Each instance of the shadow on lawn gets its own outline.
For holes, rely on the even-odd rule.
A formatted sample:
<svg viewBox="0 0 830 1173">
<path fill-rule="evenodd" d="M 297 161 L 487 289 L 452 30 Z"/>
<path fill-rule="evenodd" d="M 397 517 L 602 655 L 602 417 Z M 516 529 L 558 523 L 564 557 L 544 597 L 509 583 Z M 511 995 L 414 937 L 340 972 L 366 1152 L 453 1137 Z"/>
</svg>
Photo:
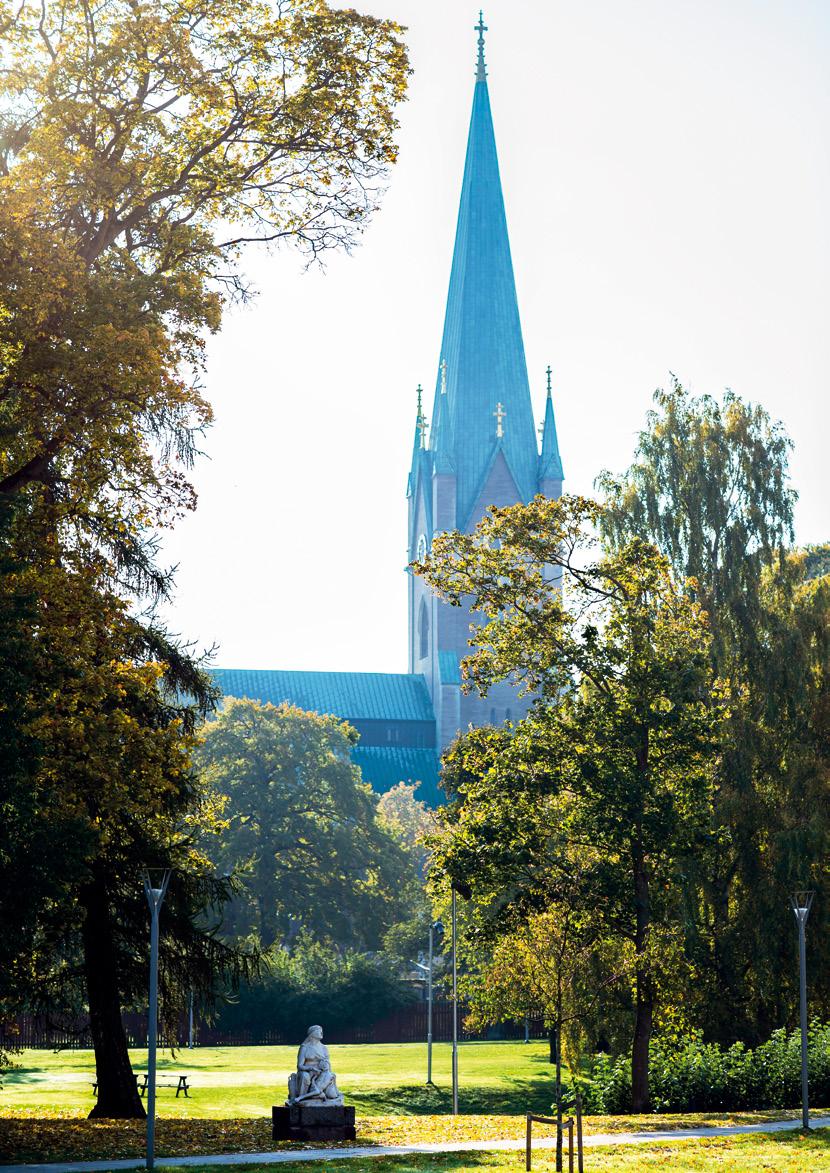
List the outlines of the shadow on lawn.
<svg viewBox="0 0 830 1173">
<path fill-rule="evenodd" d="M 540 1114 L 546 1114 L 550 1109 L 554 1094 L 554 1078 L 520 1079 L 506 1080 L 496 1087 L 482 1087 L 465 1089 L 461 1072 L 459 1092 L 459 1112 L 463 1115 L 522 1115 L 529 1111 Z M 405 1085 L 395 1088 L 374 1088 L 366 1091 L 350 1087 L 346 1093 L 348 1099 L 358 1110 L 370 1115 L 431 1115 L 451 1112 L 451 1088 L 447 1086 Z"/>
<path fill-rule="evenodd" d="M 830 1150 L 830 1127 L 812 1128 L 807 1135 L 802 1130 L 794 1131 L 782 1131 L 765 1135 L 769 1141 L 782 1144 L 792 1144 L 795 1138 L 804 1143 L 808 1144 L 812 1150 Z"/>
</svg>

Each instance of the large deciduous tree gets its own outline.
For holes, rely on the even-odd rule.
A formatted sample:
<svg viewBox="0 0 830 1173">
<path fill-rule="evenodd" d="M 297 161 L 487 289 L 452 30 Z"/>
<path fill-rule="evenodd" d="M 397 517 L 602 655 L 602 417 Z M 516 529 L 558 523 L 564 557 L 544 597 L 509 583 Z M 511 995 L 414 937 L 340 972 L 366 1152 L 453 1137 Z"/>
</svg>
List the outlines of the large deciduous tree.
<svg viewBox="0 0 830 1173">
<path fill-rule="evenodd" d="M 407 912 L 417 878 L 415 867 L 400 841 L 378 818 L 377 799 L 349 758 L 357 735 L 337 718 L 285 707 L 229 698 L 217 718 L 207 724 L 197 758 L 208 784 L 228 801 L 223 814 L 227 824 L 216 859 L 219 870 L 238 871 L 244 879 L 244 890 L 226 923 L 226 930 L 242 937 L 253 935 L 265 946 L 290 945 L 301 929 L 349 948 L 378 949 L 385 929 Z"/>
<path fill-rule="evenodd" d="M 473 897 L 497 919 L 547 912 L 553 895 L 582 901 L 608 937 L 629 952 L 633 984 L 632 1079 L 635 1111 L 648 1103 L 648 1048 L 659 998 L 659 975 L 664 956 L 676 947 L 683 906 L 680 861 L 706 847 L 711 827 L 712 728 L 718 716 L 710 698 L 709 634 L 703 610 L 674 580 L 665 559 L 651 545 L 636 539 L 614 553 L 598 549 L 589 532 L 600 523 L 599 507 L 578 497 L 491 510 L 472 534 L 440 534 L 420 571 L 443 598 L 456 606 L 467 600 L 480 620 L 470 637 L 474 651 L 464 664 L 464 675 L 483 693 L 495 681 L 516 678 L 536 695 L 531 711 L 514 730 L 476 730 L 459 740 L 445 761 L 445 780 L 455 799 L 441 815 L 445 831 L 434 846 L 440 871 L 472 888 Z M 575 874 L 581 875 L 578 895 L 571 890 Z"/>
<path fill-rule="evenodd" d="M 789 438 L 763 409 L 727 392 L 721 404 L 709 396 L 693 397 L 676 382 L 658 393 L 629 470 L 619 478 L 606 473 L 598 481 L 608 500 L 600 521 L 608 540 L 622 548 L 634 536 L 654 542 L 670 561 L 676 574 L 690 578 L 690 593 L 705 607 L 712 631 L 710 659 L 728 700 L 728 718 L 722 726 L 722 763 L 716 789 L 717 849 L 698 873 L 700 900 L 699 964 L 710 986 L 706 1030 L 721 1040 L 759 1041 L 791 1013 L 793 970 L 787 959 L 791 929 L 787 899 L 789 887 L 823 886 L 830 827 L 828 819 L 826 713 L 829 701 L 826 552 L 821 546 L 796 557 L 786 552 L 793 535 L 794 494 L 788 475 Z"/>
</svg>

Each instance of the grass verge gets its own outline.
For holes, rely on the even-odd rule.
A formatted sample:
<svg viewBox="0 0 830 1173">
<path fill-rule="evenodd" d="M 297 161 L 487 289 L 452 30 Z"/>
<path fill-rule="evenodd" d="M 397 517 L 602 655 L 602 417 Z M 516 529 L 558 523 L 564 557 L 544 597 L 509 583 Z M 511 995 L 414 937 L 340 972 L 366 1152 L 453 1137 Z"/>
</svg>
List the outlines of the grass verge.
<svg viewBox="0 0 830 1173">
<path fill-rule="evenodd" d="M 651 1144 L 586 1150 L 586 1173 L 709 1173 L 716 1169 L 718 1173 L 830 1173 L 830 1138 L 825 1130 L 806 1136 L 799 1134 L 779 1134 L 662 1142 Z M 360 1158 L 350 1159 L 345 1169 L 343 1162 L 300 1163 L 236 1166 L 237 1173 L 303 1173 L 370 1173 L 431 1173 L 438 1170 L 456 1173 L 484 1173 L 491 1170 L 524 1170 L 524 1153 L 465 1153 L 428 1156 Z M 533 1169 L 547 1173 L 554 1169 L 553 1155 L 548 1151 L 534 1154 Z M 189 1167 L 188 1173 L 217 1173 L 214 1166 Z M 226 1166 L 221 1173 L 233 1173 L 233 1167 Z M 156 1167 L 162 1173 L 164 1165 Z"/>
</svg>

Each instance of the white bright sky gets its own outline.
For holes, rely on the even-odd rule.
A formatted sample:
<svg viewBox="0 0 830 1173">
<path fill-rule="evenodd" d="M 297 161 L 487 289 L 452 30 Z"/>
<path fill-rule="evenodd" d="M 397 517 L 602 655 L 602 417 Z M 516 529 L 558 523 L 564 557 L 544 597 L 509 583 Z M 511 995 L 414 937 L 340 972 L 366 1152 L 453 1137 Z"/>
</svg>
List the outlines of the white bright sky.
<svg viewBox="0 0 830 1173">
<path fill-rule="evenodd" d="M 545 365 L 551 364 L 567 491 L 589 493 L 598 470 L 625 468 L 654 391 L 673 371 L 696 392 L 733 391 L 759 402 L 784 423 L 795 443 L 791 474 L 798 492 L 797 539 L 803 543 L 830 538 L 827 510 L 830 485 L 830 252 L 827 227 L 830 219 L 830 4 L 814 0 L 488 0 L 487 61 L 524 335 L 537 415 L 542 416 Z M 414 68 L 409 99 L 401 109 L 400 156 L 380 212 L 354 255 L 333 257 L 324 273 L 307 271 L 293 252 L 250 254 L 246 267 L 261 295 L 251 307 L 234 311 L 210 346 L 208 391 L 217 415 L 195 475 L 200 506 L 167 541 L 168 558 L 179 564 L 172 628 L 204 645 L 218 643 L 217 665 L 229 667 L 406 671 L 406 479 L 414 422 L 414 387 L 434 386 L 474 78 L 476 7 L 460 0 L 354 0 L 359 8 L 403 22 Z"/>
</svg>

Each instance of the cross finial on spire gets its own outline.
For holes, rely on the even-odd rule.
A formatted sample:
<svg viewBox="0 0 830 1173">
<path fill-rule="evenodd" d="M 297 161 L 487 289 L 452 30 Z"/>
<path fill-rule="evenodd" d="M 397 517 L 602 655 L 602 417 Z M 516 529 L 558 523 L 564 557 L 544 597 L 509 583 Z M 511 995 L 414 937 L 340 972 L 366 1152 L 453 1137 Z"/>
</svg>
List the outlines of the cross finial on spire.
<svg viewBox="0 0 830 1173">
<path fill-rule="evenodd" d="M 547 386 L 547 398 L 550 399 L 551 397 L 551 381 L 552 369 L 549 364 L 546 370 Z"/>
<path fill-rule="evenodd" d="M 504 436 L 504 431 L 503 422 L 507 414 L 501 402 L 498 402 L 496 411 L 493 414 L 496 419 L 496 438 L 501 440 Z"/>
<path fill-rule="evenodd" d="M 486 70 L 484 53 L 485 45 L 484 33 L 489 30 L 483 20 L 483 11 L 480 10 L 479 17 L 479 21 L 475 28 L 478 33 L 478 51 L 476 81 L 482 81 L 486 79 Z"/>
<path fill-rule="evenodd" d="M 444 395 L 447 393 L 447 364 L 446 359 L 442 359 L 440 366 L 441 372 L 441 394 Z"/>
</svg>

